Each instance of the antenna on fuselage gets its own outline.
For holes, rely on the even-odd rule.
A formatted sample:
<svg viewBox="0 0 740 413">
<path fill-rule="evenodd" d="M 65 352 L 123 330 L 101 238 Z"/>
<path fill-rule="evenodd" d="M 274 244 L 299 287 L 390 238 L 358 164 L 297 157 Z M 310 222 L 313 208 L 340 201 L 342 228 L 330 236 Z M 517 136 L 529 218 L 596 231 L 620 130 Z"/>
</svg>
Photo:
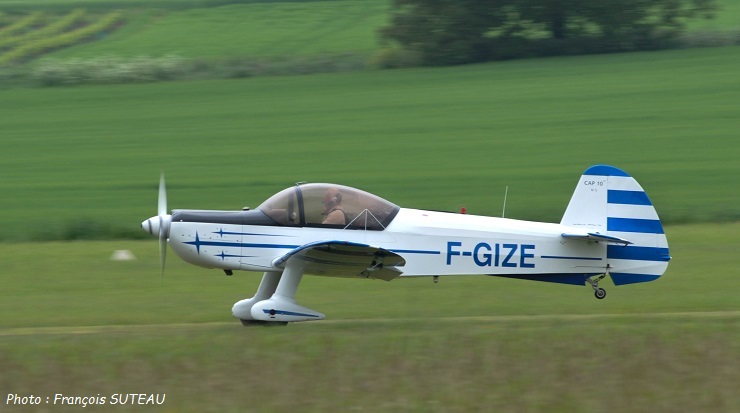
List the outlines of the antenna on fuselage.
<svg viewBox="0 0 740 413">
<path fill-rule="evenodd" d="M 506 217 L 505 216 L 506 203 L 507 199 L 508 190 L 508 186 L 506 186 L 505 191 L 503 205 L 502 214 L 502 218 Z"/>
</svg>

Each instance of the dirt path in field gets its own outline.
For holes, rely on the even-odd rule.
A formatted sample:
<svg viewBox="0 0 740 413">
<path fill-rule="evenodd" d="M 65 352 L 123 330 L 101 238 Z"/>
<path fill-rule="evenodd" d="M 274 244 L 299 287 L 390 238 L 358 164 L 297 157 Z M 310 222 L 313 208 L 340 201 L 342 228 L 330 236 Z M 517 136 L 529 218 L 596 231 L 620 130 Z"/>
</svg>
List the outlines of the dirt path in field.
<svg viewBox="0 0 740 413">
<path fill-rule="evenodd" d="M 474 322 L 485 323 L 508 322 L 561 321 L 578 321 L 608 319 L 646 319 L 705 318 L 728 319 L 740 318 L 740 311 L 707 311 L 703 312 L 678 312 L 623 314 L 571 314 L 537 315 L 484 316 L 458 317 L 445 317 L 432 319 L 426 318 L 381 318 L 326 320 L 316 323 L 309 323 L 301 324 L 308 326 L 313 325 L 317 326 L 326 324 L 397 323 L 422 322 Z M 0 329 L 0 336 L 43 335 L 66 335 L 123 332 L 157 332 L 186 329 L 191 330 L 205 330 L 217 327 L 232 326 L 239 326 L 238 322 L 226 322 L 186 323 L 92 326 L 40 327 L 28 327 L 6 328 Z"/>
</svg>

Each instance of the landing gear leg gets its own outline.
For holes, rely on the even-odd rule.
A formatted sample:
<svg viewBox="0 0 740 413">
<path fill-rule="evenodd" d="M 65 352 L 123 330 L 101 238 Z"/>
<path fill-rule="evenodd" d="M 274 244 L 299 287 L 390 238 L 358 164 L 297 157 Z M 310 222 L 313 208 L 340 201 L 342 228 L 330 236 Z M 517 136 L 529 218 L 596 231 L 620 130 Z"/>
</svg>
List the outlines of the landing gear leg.
<svg viewBox="0 0 740 413">
<path fill-rule="evenodd" d="M 273 295 L 277 288 L 282 276 L 282 272 L 265 272 L 257 291 L 254 296 L 248 299 L 242 300 L 234 304 L 232 308 L 232 313 L 235 318 L 240 319 L 243 325 L 260 324 L 259 320 L 255 320 L 251 315 L 251 309 L 256 303 L 269 298 Z"/>
<path fill-rule="evenodd" d="M 598 299 L 604 299 L 606 296 L 606 290 L 602 288 L 598 287 L 598 283 L 607 276 L 607 273 L 600 275 L 596 280 L 589 277 L 585 280 L 591 285 L 594 290 L 594 296 Z"/>
<path fill-rule="evenodd" d="M 294 298 L 303 274 L 303 267 L 297 263 L 288 262 L 271 297 L 256 303 L 251 308 L 250 313 L 252 319 L 268 322 L 294 322 L 301 321 L 320 320 L 325 318 L 324 314 L 297 304 Z"/>
</svg>

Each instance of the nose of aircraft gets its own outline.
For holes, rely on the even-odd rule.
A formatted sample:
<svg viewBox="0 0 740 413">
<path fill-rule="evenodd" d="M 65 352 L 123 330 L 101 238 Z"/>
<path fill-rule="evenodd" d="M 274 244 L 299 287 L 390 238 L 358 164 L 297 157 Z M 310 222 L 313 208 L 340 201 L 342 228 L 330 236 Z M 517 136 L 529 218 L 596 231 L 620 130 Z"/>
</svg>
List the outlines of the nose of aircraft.
<svg viewBox="0 0 740 413">
<path fill-rule="evenodd" d="M 141 224 L 142 229 L 152 235 L 158 234 L 159 230 L 159 220 L 156 216 L 143 221 Z"/>
<path fill-rule="evenodd" d="M 158 236 L 166 241 L 169 235 L 169 228 L 171 220 L 171 215 L 167 214 L 167 202 L 165 185 L 164 174 L 161 174 L 160 178 L 158 200 L 158 215 L 152 217 L 142 222 L 141 225 L 142 229 L 152 235 Z"/>
<path fill-rule="evenodd" d="M 154 216 L 142 222 L 141 225 L 142 229 L 152 235 L 156 236 L 160 235 L 160 231 L 164 231 L 164 237 L 168 238 L 169 227 L 170 215 L 163 216 Z"/>
</svg>

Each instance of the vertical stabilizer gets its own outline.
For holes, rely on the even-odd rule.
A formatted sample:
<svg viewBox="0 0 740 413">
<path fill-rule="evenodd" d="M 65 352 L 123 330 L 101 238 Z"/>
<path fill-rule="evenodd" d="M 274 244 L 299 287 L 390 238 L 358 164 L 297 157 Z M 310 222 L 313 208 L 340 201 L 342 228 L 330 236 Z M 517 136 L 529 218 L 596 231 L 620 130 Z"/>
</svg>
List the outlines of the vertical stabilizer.
<svg viewBox="0 0 740 413">
<path fill-rule="evenodd" d="M 612 244 L 607 245 L 607 262 L 612 279 L 616 285 L 644 282 L 655 280 L 665 272 L 670 258 L 666 236 L 656 211 L 643 189 L 635 179 L 620 169 L 605 165 L 596 165 L 587 169 L 582 176 L 561 221 L 562 224 L 584 232 L 597 233 L 628 240 L 633 243 L 627 246 Z"/>
</svg>

